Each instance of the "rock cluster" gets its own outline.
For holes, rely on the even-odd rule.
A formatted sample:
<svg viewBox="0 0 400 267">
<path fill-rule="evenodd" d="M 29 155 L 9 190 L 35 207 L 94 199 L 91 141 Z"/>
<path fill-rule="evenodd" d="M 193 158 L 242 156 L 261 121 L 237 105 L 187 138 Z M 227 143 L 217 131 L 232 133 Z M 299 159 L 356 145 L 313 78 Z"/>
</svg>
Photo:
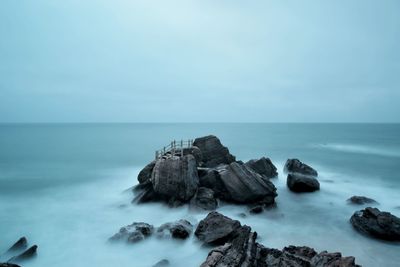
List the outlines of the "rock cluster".
<svg viewBox="0 0 400 267">
<path fill-rule="evenodd" d="M 190 203 L 191 207 L 206 210 L 215 210 L 218 203 L 217 198 L 228 202 L 245 204 L 258 203 L 265 205 L 273 204 L 277 195 L 275 186 L 268 179 L 277 175 L 276 168 L 269 159 L 265 158 L 250 161 L 245 164 L 236 160 L 235 156 L 231 155 L 228 148 L 222 145 L 216 136 L 211 135 L 195 139 L 193 147 L 185 149 L 182 156 L 180 151 L 173 155 L 170 151 L 147 165 L 138 175 L 139 184 L 134 189 L 136 195 L 135 202 L 140 203 L 155 201 L 163 201 L 172 206 L 178 206 L 185 203 Z"/>
</svg>

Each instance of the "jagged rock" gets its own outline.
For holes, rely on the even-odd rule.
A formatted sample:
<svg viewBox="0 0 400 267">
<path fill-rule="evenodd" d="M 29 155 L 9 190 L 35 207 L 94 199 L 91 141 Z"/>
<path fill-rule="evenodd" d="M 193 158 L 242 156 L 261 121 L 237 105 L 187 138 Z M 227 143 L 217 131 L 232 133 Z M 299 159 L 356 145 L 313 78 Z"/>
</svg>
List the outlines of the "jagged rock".
<svg viewBox="0 0 400 267">
<path fill-rule="evenodd" d="M 18 241 L 13 244 L 7 251 L 8 252 L 13 252 L 26 249 L 28 247 L 28 243 L 26 237 L 21 237 Z"/>
<path fill-rule="evenodd" d="M 17 264 L 7 263 L 6 263 L 0 263 L 0 267 L 22 267 L 18 265 Z"/>
<path fill-rule="evenodd" d="M 223 244 L 228 241 L 232 239 L 236 232 L 241 226 L 240 222 L 236 220 L 233 220 L 217 212 L 210 212 L 205 219 L 201 220 L 197 227 L 195 232 L 195 236 L 200 240 L 206 243 L 211 244 Z"/>
<path fill-rule="evenodd" d="M 135 243 L 145 239 L 146 238 L 152 235 L 154 228 L 153 226 L 147 223 L 141 222 L 135 222 L 130 225 L 121 228 L 120 231 L 110 238 L 111 241 L 122 240 L 124 240 L 130 243 Z"/>
<path fill-rule="evenodd" d="M 199 187 L 195 195 L 192 199 L 190 203 L 191 208 L 195 209 L 210 210 L 215 210 L 217 207 L 217 201 L 215 197 L 214 192 L 212 189 L 204 187 Z"/>
<path fill-rule="evenodd" d="M 277 195 L 275 186 L 271 182 L 264 179 L 244 164 L 241 164 L 237 162 L 234 162 L 228 165 L 222 165 L 207 173 L 207 175 L 201 178 L 200 183 L 204 186 L 213 189 L 217 197 L 230 202 L 241 203 L 250 203 L 261 202 L 267 205 L 273 204 L 274 200 Z"/>
<path fill-rule="evenodd" d="M 265 248 L 261 246 L 259 253 L 261 259 L 257 259 L 260 264 L 257 266 L 281 266 L 302 267 L 306 266 L 315 267 L 353 267 L 360 266 L 355 264 L 355 257 L 342 257 L 341 253 L 329 253 L 325 251 L 318 254 L 314 249 L 308 247 L 302 246 L 293 246 L 285 247 L 281 252 L 281 250 Z"/>
<path fill-rule="evenodd" d="M 316 178 L 295 173 L 291 173 L 293 174 L 288 174 L 287 181 L 287 185 L 291 191 L 296 192 L 312 192 L 320 189 L 320 184 Z"/>
<path fill-rule="evenodd" d="M 193 145 L 199 148 L 201 152 L 202 156 L 202 165 L 206 167 L 215 167 L 221 164 L 229 164 L 235 161 L 235 157 L 229 153 L 228 148 L 222 145 L 219 139 L 216 136 L 211 135 L 203 137 L 196 138 Z"/>
<path fill-rule="evenodd" d="M 361 232 L 369 235 L 376 238 L 385 240 L 394 241 L 400 241 L 400 218 L 397 217 L 388 212 L 382 212 L 376 208 L 367 207 L 366 209 L 355 212 L 352 216 L 350 220 L 351 223 L 355 229 Z"/>
<path fill-rule="evenodd" d="M 15 256 L 8 260 L 8 262 L 12 263 L 16 263 L 31 259 L 37 255 L 37 250 L 38 246 L 37 245 L 33 245 L 22 253 L 16 256 Z"/>
<path fill-rule="evenodd" d="M 160 226 L 157 230 L 157 235 L 160 237 L 164 237 L 166 233 L 166 232 L 174 238 L 179 239 L 185 239 L 190 236 L 193 230 L 193 226 L 189 221 L 185 220 L 178 220 L 180 221 L 170 223 L 166 223 Z"/>
<path fill-rule="evenodd" d="M 152 162 L 145 166 L 139 173 L 137 178 L 140 184 L 142 184 L 150 180 L 152 175 L 152 172 L 154 168 L 156 161 L 152 161 Z"/>
<path fill-rule="evenodd" d="M 273 178 L 277 176 L 278 175 L 277 170 L 277 169 L 269 158 L 262 157 L 262 158 L 257 160 L 253 159 L 247 162 L 246 165 L 259 174 L 263 177 L 267 179 Z"/>
<path fill-rule="evenodd" d="M 154 192 L 163 197 L 169 200 L 172 199 L 176 199 L 184 201 L 187 201 L 194 196 L 198 186 L 199 180 L 197 172 L 197 168 L 196 161 L 193 155 L 189 154 L 182 157 L 174 157 L 158 159 L 155 164 L 151 178 Z"/>
<path fill-rule="evenodd" d="M 347 200 L 349 203 L 358 205 L 371 204 L 378 204 L 378 202 L 373 199 L 363 196 L 353 196 Z"/>
<path fill-rule="evenodd" d="M 285 165 L 284 170 L 285 172 L 290 173 L 297 173 L 310 176 L 318 176 L 318 175 L 317 171 L 308 165 L 304 163 L 297 159 L 288 159 Z"/>
<path fill-rule="evenodd" d="M 170 262 L 166 259 L 162 259 L 164 260 L 161 260 L 154 265 L 152 266 L 155 267 L 163 267 L 170 266 Z"/>
</svg>

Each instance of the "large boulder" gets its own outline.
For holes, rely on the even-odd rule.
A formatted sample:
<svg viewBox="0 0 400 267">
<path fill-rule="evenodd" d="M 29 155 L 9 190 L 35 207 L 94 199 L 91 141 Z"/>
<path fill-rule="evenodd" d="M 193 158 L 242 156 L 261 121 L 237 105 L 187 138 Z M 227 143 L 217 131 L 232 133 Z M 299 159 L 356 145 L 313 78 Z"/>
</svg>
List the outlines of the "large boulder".
<svg viewBox="0 0 400 267">
<path fill-rule="evenodd" d="M 241 226 L 240 222 L 236 220 L 233 220 L 217 212 L 210 212 L 205 219 L 201 220 L 197 227 L 195 232 L 195 236 L 200 240 L 206 243 L 211 244 L 223 244 L 228 241 L 232 240 L 232 238 L 236 235 L 237 231 Z"/>
<path fill-rule="evenodd" d="M 109 239 L 112 241 L 123 240 L 129 243 L 135 243 L 145 239 L 152 235 L 154 231 L 154 227 L 151 225 L 147 223 L 141 222 L 135 222 L 130 225 L 121 228 L 118 233 L 117 233 Z"/>
<path fill-rule="evenodd" d="M 269 181 L 267 181 L 257 174 L 244 164 L 237 162 L 230 163 L 232 164 L 222 166 L 217 169 L 218 174 L 217 177 L 218 181 L 215 186 L 222 185 L 222 189 L 217 187 L 217 190 L 224 192 L 222 196 L 225 200 L 237 203 L 250 203 L 261 202 L 268 205 L 273 204 L 274 200 L 277 195 L 275 186 Z"/>
<path fill-rule="evenodd" d="M 204 167 L 215 167 L 221 164 L 229 164 L 235 161 L 235 156 L 231 155 L 227 147 L 223 146 L 220 141 L 217 137 L 213 135 L 209 135 L 204 137 L 196 138 L 193 145 L 199 148 L 201 152 L 202 158 L 202 162 Z"/>
<path fill-rule="evenodd" d="M 350 220 L 351 223 L 355 229 L 361 232 L 369 235 L 376 238 L 385 240 L 394 241 L 400 241 L 400 218 L 397 217 L 388 212 L 381 212 L 378 208 L 367 207 L 366 209 L 355 212 L 352 216 Z"/>
<path fill-rule="evenodd" d="M 211 210 L 215 210 L 217 207 L 217 200 L 216 200 L 214 191 L 212 189 L 204 187 L 199 187 L 195 195 L 192 199 L 190 203 L 190 205 L 192 209 Z"/>
<path fill-rule="evenodd" d="M 254 171 L 259 174 L 263 177 L 267 179 L 273 178 L 277 176 L 278 174 L 277 169 L 270 159 L 269 158 L 262 157 L 262 158 L 257 160 L 255 159 L 249 160 L 251 161 L 246 162 L 246 165 L 252 169 Z"/>
<path fill-rule="evenodd" d="M 287 179 L 287 185 L 291 191 L 299 193 L 302 192 L 312 192 L 320 189 L 320 185 L 317 179 L 313 177 L 309 176 L 302 175 L 300 174 L 294 173 L 292 174 L 288 174 Z"/>
<path fill-rule="evenodd" d="M 297 173 L 310 176 L 318 176 L 318 175 L 317 171 L 308 165 L 304 163 L 297 159 L 288 159 L 286 163 L 285 162 L 284 171 L 287 173 Z"/>
<path fill-rule="evenodd" d="M 154 167 L 151 180 L 152 182 L 154 192 L 159 195 L 169 200 L 172 199 L 176 199 L 185 202 L 191 199 L 196 192 L 199 182 L 196 161 L 193 155 L 189 154 L 182 157 L 172 156 L 174 157 L 162 158 L 157 160 Z"/>
<path fill-rule="evenodd" d="M 363 196 L 353 196 L 347 200 L 348 203 L 357 205 L 372 204 L 378 204 L 378 202 L 373 199 Z"/>
<path fill-rule="evenodd" d="M 193 230 L 193 226 L 189 221 L 185 220 L 181 220 L 174 222 L 170 223 L 166 223 L 157 228 L 157 234 L 159 237 L 170 236 L 173 238 L 178 239 L 185 239 L 189 237 Z"/>
<path fill-rule="evenodd" d="M 155 165 L 156 161 L 152 161 L 152 162 L 146 165 L 139 173 L 137 178 L 140 184 L 142 184 L 150 180 L 151 178 L 153 169 Z"/>
</svg>

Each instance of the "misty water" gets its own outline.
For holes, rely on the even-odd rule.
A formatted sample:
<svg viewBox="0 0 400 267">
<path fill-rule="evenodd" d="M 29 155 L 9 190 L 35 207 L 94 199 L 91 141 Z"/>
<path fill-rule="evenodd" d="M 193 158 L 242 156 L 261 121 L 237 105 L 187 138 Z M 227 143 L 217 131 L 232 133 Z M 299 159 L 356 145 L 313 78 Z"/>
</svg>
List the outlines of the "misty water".
<svg viewBox="0 0 400 267">
<path fill-rule="evenodd" d="M 400 164 L 400 125 L 396 124 L 18 124 L 2 124 L 0 130 L 0 254 L 21 236 L 26 236 L 31 244 L 38 244 L 38 255 L 34 260 L 23 263 L 25 267 L 66 266 L 151 266 L 158 261 L 165 258 L 174 266 L 197 266 L 206 258 L 208 251 L 193 237 L 181 242 L 173 240 L 152 238 L 133 245 L 108 243 L 107 239 L 118 231 L 120 227 L 136 221 L 148 222 L 156 225 L 184 218 L 195 224 L 208 214 L 191 212 L 186 207 L 171 209 L 161 204 L 132 205 L 132 193 L 128 189 L 137 183 L 136 177 L 141 168 L 154 158 L 154 152 L 173 140 L 187 139 L 210 134 L 216 134 L 237 158 L 244 161 L 265 156 L 270 157 L 279 170 L 279 177 L 272 180 L 278 189 L 277 207 L 258 215 L 250 215 L 245 218 L 239 217 L 239 213 L 248 211 L 246 206 L 221 206 L 217 210 L 252 227 L 259 235 L 259 242 L 266 246 L 280 249 L 288 245 L 308 245 L 318 250 L 339 251 L 346 256 L 355 256 L 357 263 L 366 266 L 400 266 L 400 243 L 380 241 L 364 236 L 353 230 L 349 222 L 350 215 L 362 207 L 349 205 L 346 201 L 351 195 L 363 195 L 376 199 L 379 203 L 378 208 L 400 216 L 400 175 L 398 171 Z M 282 171 L 286 158 L 298 158 L 316 168 L 319 173 L 321 191 L 307 194 L 294 194 L 287 190 L 285 176 Z M 7 260 L 4 254 L 0 260 Z"/>
</svg>

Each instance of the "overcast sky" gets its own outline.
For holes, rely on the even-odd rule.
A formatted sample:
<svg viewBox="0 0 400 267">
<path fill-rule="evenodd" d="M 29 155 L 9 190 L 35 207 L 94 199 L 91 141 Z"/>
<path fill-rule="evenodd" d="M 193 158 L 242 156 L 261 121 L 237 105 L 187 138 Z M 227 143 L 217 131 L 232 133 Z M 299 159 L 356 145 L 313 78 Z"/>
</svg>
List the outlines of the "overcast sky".
<svg viewBox="0 0 400 267">
<path fill-rule="evenodd" d="M 0 122 L 400 122 L 400 0 L 286 1 L 192 0 L 142 0 L 84 0 L 55 1 L 51 0 L 0 0 Z"/>
</svg>

